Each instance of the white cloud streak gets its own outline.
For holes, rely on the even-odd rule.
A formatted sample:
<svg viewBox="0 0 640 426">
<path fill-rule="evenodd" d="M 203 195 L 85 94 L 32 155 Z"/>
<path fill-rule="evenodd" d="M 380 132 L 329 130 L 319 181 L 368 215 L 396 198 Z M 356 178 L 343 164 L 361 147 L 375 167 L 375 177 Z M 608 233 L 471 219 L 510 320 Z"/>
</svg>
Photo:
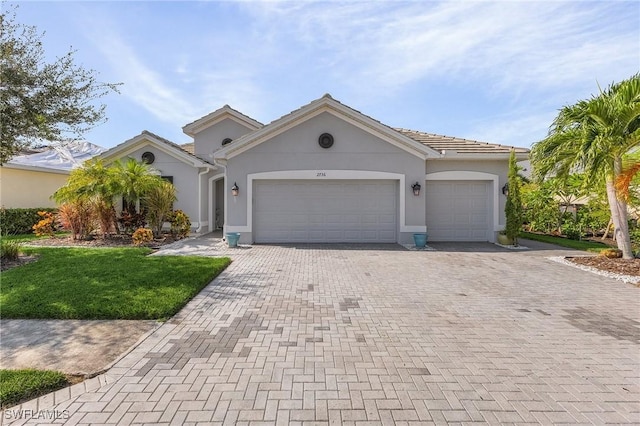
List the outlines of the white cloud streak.
<svg viewBox="0 0 640 426">
<path fill-rule="evenodd" d="M 504 110 L 469 126 L 455 135 L 510 144 L 526 145 L 543 133 L 560 106 L 586 97 L 596 89 L 596 81 L 603 85 L 629 77 L 640 69 L 640 5 L 631 2 L 457 1 L 435 2 L 300 2 L 247 2 L 197 5 L 196 11 L 204 15 L 225 12 L 234 20 L 191 28 L 188 20 L 175 21 L 180 38 L 160 33 L 157 42 L 166 44 L 163 61 L 144 61 L 143 36 L 118 24 L 117 13 L 82 22 L 90 38 L 115 71 L 117 79 L 126 83 L 122 93 L 163 122 L 179 127 L 227 103 L 260 121 L 269 121 L 328 91 L 345 101 L 356 99 L 355 108 L 387 101 L 406 91 L 424 92 L 448 85 L 471 94 L 460 102 L 502 102 Z M 147 8 L 152 20 L 154 8 Z"/>
<path fill-rule="evenodd" d="M 556 111 L 551 111 L 535 112 L 518 110 L 497 116 L 490 120 L 484 120 L 481 122 L 473 122 L 467 131 L 467 135 L 457 135 L 477 140 L 517 146 L 528 147 L 547 136 L 548 127 L 552 122 L 556 115 Z"/>
<path fill-rule="evenodd" d="M 366 2 L 346 3 L 251 3 L 248 10 L 264 22 L 263 29 L 273 33 L 271 37 L 284 33 L 289 37 L 333 53 L 331 63 L 335 72 L 356 86 L 364 79 L 381 88 L 394 89 L 425 79 L 441 77 L 492 82 L 487 84 L 489 90 L 510 91 L 524 91 L 523 86 L 549 89 L 579 84 L 587 79 L 590 85 L 595 77 L 624 78 L 629 76 L 616 74 L 614 68 L 626 73 L 638 67 L 638 53 L 640 46 L 638 32 L 619 33 L 619 25 L 634 25 L 634 16 L 610 16 L 612 4 L 603 2 L 461 2 L 373 3 Z"/>
<path fill-rule="evenodd" d="M 163 76 L 144 63 L 137 54 L 134 48 L 128 44 L 116 33 L 102 31 L 91 36 L 95 44 L 113 68 L 116 76 L 119 80 L 125 83 L 121 90 L 123 95 L 128 97 L 160 120 L 172 123 L 186 123 L 194 116 L 195 111 L 191 103 L 172 85 L 164 81 Z"/>
</svg>

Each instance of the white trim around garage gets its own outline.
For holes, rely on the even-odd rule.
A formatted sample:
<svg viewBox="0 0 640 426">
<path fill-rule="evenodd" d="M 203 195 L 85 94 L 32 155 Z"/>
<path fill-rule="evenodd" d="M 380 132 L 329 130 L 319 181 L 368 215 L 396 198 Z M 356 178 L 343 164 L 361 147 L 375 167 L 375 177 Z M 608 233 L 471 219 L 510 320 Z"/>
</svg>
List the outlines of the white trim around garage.
<svg viewBox="0 0 640 426">
<path fill-rule="evenodd" d="M 289 171 L 279 171 L 255 173 L 247 175 L 247 180 L 246 184 L 247 190 L 247 225 L 241 226 L 231 226 L 225 227 L 225 232 L 252 232 L 253 216 L 253 180 L 300 180 L 394 180 L 398 181 L 399 194 L 399 233 L 418 232 L 426 232 L 426 226 L 410 226 L 406 225 L 406 208 L 405 204 L 406 198 L 405 175 L 396 173 L 373 171 L 343 170 L 293 170 Z"/>
<path fill-rule="evenodd" d="M 445 171 L 441 172 L 428 173 L 425 177 L 425 181 L 470 181 L 474 180 L 487 181 L 492 181 L 493 185 L 492 196 L 493 200 L 493 231 L 500 231 L 502 228 L 499 222 L 499 176 L 497 175 L 484 172 L 466 171 Z"/>
</svg>

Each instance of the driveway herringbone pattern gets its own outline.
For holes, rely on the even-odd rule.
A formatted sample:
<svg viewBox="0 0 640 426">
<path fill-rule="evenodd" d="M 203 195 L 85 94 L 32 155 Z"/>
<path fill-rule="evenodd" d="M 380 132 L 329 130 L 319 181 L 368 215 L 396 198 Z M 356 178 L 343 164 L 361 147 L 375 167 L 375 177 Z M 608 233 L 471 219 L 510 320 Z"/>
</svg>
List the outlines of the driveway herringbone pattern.
<svg viewBox="0 0 640 426">
<path fill-rule="evenodd" d="M 92 390 L 51 398 L 49 407 L 68 411 L 67 424 L 429 424 L 462 423 L 573 424 L 640 423 L 640 308 L 638 288 L 545 260 L 541 253 L 494 251 L 458 253 L 448 251 L 420 252 L 397 250 L 398 246 L 259 246 L 234 252 L 232 265 L 177 315 L 120 362 Z M 47 409 L 41 401 L 38 410 Z"/>
</svg>

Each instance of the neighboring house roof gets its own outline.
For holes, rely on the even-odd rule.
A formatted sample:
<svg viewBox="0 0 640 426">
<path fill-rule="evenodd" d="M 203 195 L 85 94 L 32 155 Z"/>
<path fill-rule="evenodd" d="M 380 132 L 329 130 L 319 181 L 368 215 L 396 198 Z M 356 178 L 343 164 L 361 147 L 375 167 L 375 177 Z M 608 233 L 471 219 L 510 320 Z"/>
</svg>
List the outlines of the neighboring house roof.
<svg viewBox="0 0 640 426">
<path fill-rule="evenodd" d="M 182 149 L 191 154 L 194 154 L 195 150 L 195 144 L 193 143 L 187 143 L 180 145 Z"/>
<path fill-rule="evenodd" d="M 227 118 L 229 118 L 243 125 L 251 130 L 255 130 L 263 127 L 263 124 L 252 118 L 232 108 L 228 105 L 224 105 L 223 107 L 196 120 L 188 124 L 183 127 L 183 132 L 188 135 L 193 137 L 196 134 Z"/>
<path fill-rule="evenodd" d="M 440 135 L 411 130 L 400 128 L 396 128 L 397 131 L 441 153 L 467 154 L 475 155 L 476 154 L 510 154 L 511 150 L 515 150 L 516 154 L 528 154 L 529 150 L 525 148 L 515 147 L 460 138 Z M 522 155 L 517 156 L 522 158 Z"/>
<path fill-rule="evenodd" d="M 195 167 L 206 167 L 211 168 L 216 166 L 194 155 L 179 145 L 167 139 L 161 137 L 151 132 L 145 130 L 138 135 L 104 152 L 99 156 L 106 161 L 117 159 L 128 155 L 146 144 L 152 144 L 162 151 L 178 159 Z"/>
<path fill-rule="evenodd" d="M 29 169 L 49 169 L 65 171 L 67 172 L 82 165 L 85 161 L 96 156 L 105 151 L 105 149 L 87 141 L 69 141 L 56 145 L 52 145 L 39 152 L 13 157 L 6 165 L 10 167 Z"/>
<path fill-rule="evenodd" d="M 423 159 L 439 157 L 440 153 L 425 145 L 420 143 L 384 124 L 332 98 L 329 94 L 325 95 L 291 112 L 252 132 L 237 139 L 232 143 L 218 151 L 214 155 L 215 160 L 223 162 L 297 125 L 322 113 L 326 112 L 338 117 L 353 125 L 373 134 L 390 143 Z"/>
</svg>

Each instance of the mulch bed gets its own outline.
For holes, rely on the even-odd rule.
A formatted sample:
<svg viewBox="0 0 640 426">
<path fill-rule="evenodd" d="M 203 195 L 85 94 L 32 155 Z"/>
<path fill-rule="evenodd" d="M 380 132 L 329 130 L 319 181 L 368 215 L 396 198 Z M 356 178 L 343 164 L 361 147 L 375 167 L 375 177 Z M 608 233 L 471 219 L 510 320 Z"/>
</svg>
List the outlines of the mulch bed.
<svg viewBox="0 0 640 426">
<path fill-rule="evenodd" d="M 98 237 L 86 240 L 74 240 L 68 236 L 57 236 L 50 238 L 43 238 L 27 242 L 26 244 L 34 246 L 57 247 L 63 246 L 84 247 L 114 247 L 133 246 L 131 236 L 114 234 L 105 238 Z M 145 246 L 153 248 L 172 243 L 172 242 L 176 241 L 171 235 L 167 234 L 161 239 L 156 240 Z"/>
<path fill-rule="evenodd" d="M 38 257 L 36 256 L 31 256 L 21 255 L 15 260 L 7 260 L 3 259 L 0 263 L 0 271 L 4 271 L 9 269 L 27 264 L 36 261 Z"/>
<path fill-rule="evenodd" d="M 576 264 L 588 266 L 601 270 L 618 274 L 632 276 L 640 276 L 640 259 L 632 259 L 628 260 L 622 259 L 611 259 L 604 256 L 586 256 L 582 257 L 576 257 L 568 258 L 566 259 Z"/>
</svg>

